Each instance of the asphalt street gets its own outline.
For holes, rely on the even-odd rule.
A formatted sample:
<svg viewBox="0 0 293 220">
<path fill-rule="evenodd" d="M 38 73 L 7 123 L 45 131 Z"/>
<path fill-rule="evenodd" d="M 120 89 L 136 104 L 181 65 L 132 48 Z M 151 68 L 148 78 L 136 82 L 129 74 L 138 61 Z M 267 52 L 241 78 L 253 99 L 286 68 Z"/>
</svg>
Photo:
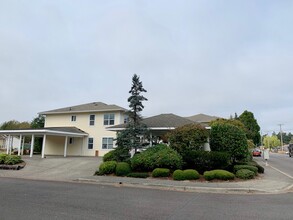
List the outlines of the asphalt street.
<svg viewBox="0 0 293 220">
<path fill-rule="evenodd" d="M 293 213 L 293 193 L 264 195 L 243 195 L 221 194 L 196 193 L 134 188 L 107 186 L 88 184 L 61 182 L 42 181 L 8 178 L 0 178 L 0 191 L 1 195 L 0 206 L 0 215 L 2 220 L 19 219 L 41 220 L 46 219 L 110 219 L 108 220 L 121 219 L 129 220 L 136 219 L 166 219 L 171 220 L 198 219 L 225 219 L 229 220 L 235 219 L 239 220 L 243 219 L 278 220 L 292 219 Z"/>
</svg>

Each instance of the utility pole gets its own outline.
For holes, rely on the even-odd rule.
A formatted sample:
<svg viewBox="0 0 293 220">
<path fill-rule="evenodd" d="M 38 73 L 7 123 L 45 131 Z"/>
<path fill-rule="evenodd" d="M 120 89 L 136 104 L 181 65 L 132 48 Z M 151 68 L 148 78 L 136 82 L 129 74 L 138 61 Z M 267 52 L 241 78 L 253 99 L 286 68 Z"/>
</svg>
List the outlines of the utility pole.
<svg viewBox="0 0 293 220">
<path fill-rule="evenodd" d="M 282 125 L 284 124 L 279 124 L 280 128 L 280 132 L 281 142 L 281 148 L 283 152 L 283 144 L 282 131 Z"/>
</svg>

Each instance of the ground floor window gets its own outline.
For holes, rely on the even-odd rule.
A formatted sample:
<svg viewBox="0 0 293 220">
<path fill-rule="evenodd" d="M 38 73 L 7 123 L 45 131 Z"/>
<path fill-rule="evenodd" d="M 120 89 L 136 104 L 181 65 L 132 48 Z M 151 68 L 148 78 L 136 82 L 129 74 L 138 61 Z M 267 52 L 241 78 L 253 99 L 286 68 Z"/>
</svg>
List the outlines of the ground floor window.
<svg viewBox="0 0 293 220">
<path fill-rule="evenodd" d="M 102 141 L 102 149 L 113 149 L 113 138 L 103 138 Z"/>
<path fill-rule="evenodd" d="M 93 149 L 93 138 L 88 138 L 88 149 Z"/>
<path fill-rule="evenodd" d="M 73 144 L 74 143 L 74 139 L 75 138 L 71 137 L 69 139 L 69 144 Z"/>
</svg>

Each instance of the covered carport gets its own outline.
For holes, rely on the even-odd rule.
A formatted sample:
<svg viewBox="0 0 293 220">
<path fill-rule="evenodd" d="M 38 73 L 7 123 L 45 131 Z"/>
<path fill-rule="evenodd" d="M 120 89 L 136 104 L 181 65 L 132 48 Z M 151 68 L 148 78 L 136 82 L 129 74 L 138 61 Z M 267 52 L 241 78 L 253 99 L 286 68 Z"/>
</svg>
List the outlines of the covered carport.
<svg viewBox="0 0 293 220">
<path fill-rule="evenodd" d="M 33 156 L 34 146 L 35 137 L 42 137 L 43 139 L 42 144 L 42 148 L 41 157 L 44 158 L 45 156 L 46 145 L 47 139 L 48 136 L 63 137 L 64 137 L 64 157 L 68 156 L 67 155 L 68 141 L 69 138 L 82 138 L 82 143 L 86 142 L 84 140 L 88 137 L 87 133 L 75 127 L 45 127 L 47 128 L 35 129 L 30 129 L 8 130 L 2 130 L 0 131 L 0 135 L 5 135 L 7 139 L 6 141 L 10 144 L 7 145 L 6 153 L 11 155 L 12 148 L 11 139 L 14 135 L 15 136 L 19 137 L 20 140 L 18 146 L 18 155 L 24 154 L 23 153 L 23 141 L 22 141 L 25 136 L 30 136 L 31 138 L 30 155 L 31 158 Z M 83 145 L 83 143 L 81 147 L 82 149 Z"/>
</svg>

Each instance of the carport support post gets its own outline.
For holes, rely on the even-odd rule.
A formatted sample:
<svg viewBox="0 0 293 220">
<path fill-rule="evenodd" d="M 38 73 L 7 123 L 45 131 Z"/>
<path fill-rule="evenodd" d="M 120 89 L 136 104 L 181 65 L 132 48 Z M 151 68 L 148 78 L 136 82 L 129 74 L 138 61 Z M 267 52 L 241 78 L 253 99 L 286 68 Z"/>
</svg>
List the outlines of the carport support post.
<svg viewBox="0 0 293 220">
<path fill-rule="evenodd" d="M 22 142 L 21 155 L 25 154 L 24 153 L 24 147 L 25 137 L 24 135 Z"/>
<path fill-rule="evenodd" d="M 34 134 L 32 134 L 31 143 L 30 153 L 30 157 L 32 157 L 34 148 Z"/>
<path fill-rule="evenodd" d="M 67 135 L 65 138 L 64 152 L 64 157 L 66 157 L 67 153 L 68 137 Z"/>
<path fill-rule="evenodd" d="M 42 156 L 40 157 L 44 158 L 45 154 L 45 149 L 46 139 L 46 135 L 45 133 L 43 137 L 42 150 Z"/>
<path fill-rule="evenodd" d="M 6 151 L 7 155 L 9 154 L 10 142 L 10 135 L 8 135 L 8 141 L 6 141 L 7 153 Z"/>
<path fill-rule="evenodd" d="M 18 156 L 20 156 L 21 150 L 22 139 L 22 135 L 20 135 L 20 139 L 18 149 Z"/>
</svg>

